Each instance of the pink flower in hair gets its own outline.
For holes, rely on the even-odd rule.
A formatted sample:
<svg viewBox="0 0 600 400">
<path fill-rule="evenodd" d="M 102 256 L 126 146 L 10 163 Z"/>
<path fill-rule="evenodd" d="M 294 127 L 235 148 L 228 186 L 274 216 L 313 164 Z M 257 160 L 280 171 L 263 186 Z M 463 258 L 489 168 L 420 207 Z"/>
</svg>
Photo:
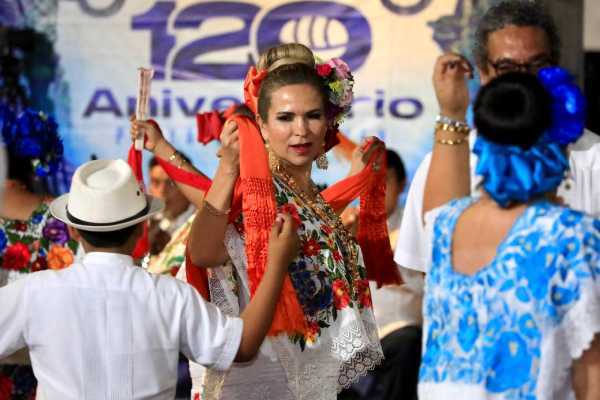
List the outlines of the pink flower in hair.
<svg viewBox="0 0 600 400">
<path fill-rule="evenodd" d="M 346 62 L 339 58 L 333 58 L 327 63 L 333 68 L 334 68 L 338 77 L 343 80 L 350 78 L 351 74 L 350 68 Z"/>
</svg>

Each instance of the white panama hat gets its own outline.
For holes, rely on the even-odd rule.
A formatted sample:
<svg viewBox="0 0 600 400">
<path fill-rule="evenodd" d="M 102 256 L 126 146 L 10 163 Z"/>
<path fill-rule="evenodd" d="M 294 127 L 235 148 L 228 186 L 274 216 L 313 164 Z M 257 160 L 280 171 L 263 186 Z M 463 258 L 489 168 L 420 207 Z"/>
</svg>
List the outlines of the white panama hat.
<svg viewBox="0 0 600 400">
<path fill-rule="evenodd" d="M 74 173 L 71 184 L 70 192 L 59 197 L 50 204 L 50 211 L 54 217 L 71 226 L 85 231 L 106 232 L 119 230 L 136 224 L 161 211 L 164 207 L 164 203 L 159 199 L 144 194 L 138 184 L 129 165 L 124 160 L 94 160 L 81 165 Z"/>
</svg>

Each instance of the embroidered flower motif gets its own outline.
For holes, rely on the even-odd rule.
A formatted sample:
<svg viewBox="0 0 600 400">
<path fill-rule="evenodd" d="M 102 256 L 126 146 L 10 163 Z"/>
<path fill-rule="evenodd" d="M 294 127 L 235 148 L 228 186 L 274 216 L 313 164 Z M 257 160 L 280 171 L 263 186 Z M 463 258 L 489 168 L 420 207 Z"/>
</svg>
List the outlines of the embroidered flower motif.
<svg viewBox="0 0 600 400">
<path fill-rule="evenodd" d="M 286 213 L 290 215 L 298 227 L 302 224 L 302 221 L 299 214 L 296 206 L 292 203 L 288 203 L 279 207 L 279 212 L 282 213 Z"/>
<path fill-rule="evenodd" d="M 349 293 L 348 287 L 345 281 L 341 279 L 337 279 L 332 283 L 332 288 L 334 295 L 334 301 L 336 309 L 341 309 L 347 307 L 349 304 L 351 299 Z"/>
<path fill-rule="evenodd" d="M 46 258 L 42 256 L 38 256 L 31 266 L 31 272 L 35 272 L 47 269 L 47 262 Z"/>
<path fill-rule="evenodd" d="M 318 323 L 314 322 L 309 322 L 308 325 L 308 329 L 306 333 L 305 334 L 305 338 L 306 344 L 310 345 L 315 343 L 318 336 L 319 336 L 320 330 Z"/>
<path fill-rule="evenodd" d="M 321 226 L 321 230 L 327 235 L 331 235 L 333 233 L 333 229 L 329 226 L 325 224 L 322 224 Z"/>
<path fill-rule="evenodd" d="M 365 279 L 361 279 L 363 280 L 358 280 L 354 282 L 359 302 L 363 307 L 368 308 L 372 307 L 372 301 L 370 289 L 369 285 L 369 281 Z"/>
<path fill-rule="evenodd" d="M 332 254 L 333 257 L 336 262 L 341 262 L 343 260 L 343 256 L 341 254 L 339 250 L 334 250 Z M 333 247 L 332 245 L 331 247 Z"/>
<path fill-rule="evenodd" d="M 56 219 L 51 218 L 46 225 L 43 230 L 43 236 L 53 242 L 63 245 L 69 240 L 68 228 L 64 223 Z"/>
<path fill-rule="evenodd" d="M 34 225 L 37 225 L 41 223 L 45 214 L 38 212 L 32 216 L 31 221 Z"/>
<path fill-rule="evenodd" d="M 532 361 L 532 357 L 527 350 L 527 345 L 523 338 L 518 334 L 514 332 L 505 332 L 501 334 L 495 346 L 486 349 L 487 357 L 490 363 L 489 368 L 490 373 L 487 378 L 486 384 L 486 388 L 492 392 L 496 393 L 503 392 L 512 388 L 517 388 L 524 384 L 529 379 Z"/>
<path fill-rule="evenodd" d="M 3 261 L 3 267 L 6 269 L 16 270 L 20 270 L 24 269 L 28 266 L 31 256 L 29 249 L 26 245 L 20 242 L 17 242 L 7 248 L 4 254 Z"/>
<path fill-rule="evenodd" d="M 2 229 L 0 229 L 0 251 L 4 250 L 4 249 L 6 246 L 8 241 L 4 230 Z"/>
<path fill-rule="evenodd" d="M 52 245 L 48 253 L 47 260 L 48 268 L 56 270 L 62 269 L 72 264 L 74 259 L 72 251 L 68 248 L 57 245 Z"/>
<path fill-rule="evenodd" d="M 304 242 L 302 252 L 304 256 L 309 257 L 313 257 L 319 254 L 319 252 L 321 248 L 318 242 L 315 240 L 311 238 Z"/>
<path fill-rule="evenodd" d="M 20 221 L 16 221 L 14 225 L 14 229 L 18 231 L 23 232 L 27 231 L 27 224 L 24 222 Z"/>
<path fill-rule="evenodd" d="M 479 335 L 479 331 L 478 320 L 477 315 L 474 310 L 470 310 L 462 316 L 459 322 L 458 341 L 462 349 L 466 352 L 471 351 Z"/>
</svg>

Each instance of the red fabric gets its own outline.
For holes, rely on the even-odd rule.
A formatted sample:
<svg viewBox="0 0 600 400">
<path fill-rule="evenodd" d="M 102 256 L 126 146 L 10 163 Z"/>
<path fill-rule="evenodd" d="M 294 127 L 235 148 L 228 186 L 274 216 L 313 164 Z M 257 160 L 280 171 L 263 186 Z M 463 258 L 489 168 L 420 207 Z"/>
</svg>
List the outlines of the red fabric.
<svg viewBox="0 0 600 400">
<path fill-rule="evenodd" d="M 265 272 L 267 261 L 267 245 L 272 225 L 275 220 L 277 209 L 271 173 L 269 169 L 267 153 L 256 124 L 247 118 L 239 116 L 233 117 L 238 127 L 240 146 L 240 166 L 241 190 L 238 195 L 243 191 L 242 204 L 242 209 L 244 217 L 245 249 L 248 262 L 247 269 L 251 296 L 253 296 Z M 268 335 L 273 336 L 283 333 L 291 334 L 307 332 L 308 325 L 289 276 L 286 276 Z"/>
<path fill-rule="evenodd" d="M 190 172 L 178 167 L 159 157 L 156 158 L 161 166 L 172 180 L 177 182 L 182 183 L 206 192 L 210 188 L 212 181 L 207 177 L 203 175 Z"/>
<path fill-rule="evenodd" d="M 368 279 L 376 282 L 379 287 L 388 284 L 398 284 L 402 282 L 399 272 L 393 258 L 393 253 L 390 245 L 387 227 L 387 216 L 385 212 L 385 190 L 387 170 L 385 161 L 378 171 L 373 170 L 373 164 L 379 157 L 375 154 L 367 166 L 360 173 L 345 179 L 329 187 L 321 193 L 324 199 L 334 210 L 339 211 L 347 207 L 356 197 L 360 196 L 360 202 L 359 225 L 357 238 L 363 254 Z"/>
<path fill-rule="evenodd" d="M 142 165 L 142 152 L 135 149 L 133 143 L 128 154 L 128 162 L 141 189 L 145 191 L 144 187 Z M 142 235 L 138 241 L 132 253 L 132 257 L 135 259 L 143 258 L 149 250 L 148 229 L 148 223 L 144 221 Z"/>
<path fill-rule="evenodd" d="M 384 154 L 383 163 L 377 172 L 371 162 L 366 169 L 370 172 L 365 190 L 361 194 L 357 239 L 360 245 L 367 268 L 367 278 L 376 282 L 378 287 L 388 284 L 401 284 L 402 280 L 397 266 L 394 261 L 387 226 L 387 215 L 385 211 L 385 202 L 387 167 Z"/>
<path fill-rule="evenodd" d="M 208 284 L 208 276 L 206 268 L 193 264 L 190 257 L 188 248 L 186 247 L 185 265 L 186 271 L 186 276 L 187 282 L 193 286 L 205 300 L 210 301 L 210 292 Z"/>
<path fill-rule="evenodd" d="M 215 110 L 213 111 L 204 113 L 200 113 L 196 115 L 197 128 L 198 134 L 197 138 L 199 142 L 205 145 L 214 140 L 219 140 L 220 135 L 224 122 L 220 112 Z"/>
<path fill-rule="evenodd" d="M 267 76 L 267 71 L 265 70 L 258 71 L 253 65 L 249 70 L 246 76 L 243 87 L 244 97 L 245 103 L 252 113 L 256 115 L 258 111 L 258 97 L 260 89 L 262 82 Z"/>
</svg>

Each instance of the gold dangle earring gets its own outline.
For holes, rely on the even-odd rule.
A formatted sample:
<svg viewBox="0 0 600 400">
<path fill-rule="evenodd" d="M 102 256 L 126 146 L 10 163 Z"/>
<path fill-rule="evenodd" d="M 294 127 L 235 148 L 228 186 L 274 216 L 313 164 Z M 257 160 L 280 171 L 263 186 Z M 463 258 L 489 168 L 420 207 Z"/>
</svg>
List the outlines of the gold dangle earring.
<svg viewBox="0 0 600 400">
<path fill-rule="evenodd" d="M 280 165 L 279 161 L 277 157 L 272 150 L 268 142 L 265 142 L 265 146 L 268 154 L 268 159 L 269 167 L 271 171 L 279 171 L 280 167 Z"/>
<path fill-rule="evenodd" d="M 322 170 L 327 170 L 329 165 L 329 164 L 325 151 L 325 143 L 323 146 L 323 153 L 319 156 L 318 156 L 316 160 L 316 167 Z"/>
</svg>

